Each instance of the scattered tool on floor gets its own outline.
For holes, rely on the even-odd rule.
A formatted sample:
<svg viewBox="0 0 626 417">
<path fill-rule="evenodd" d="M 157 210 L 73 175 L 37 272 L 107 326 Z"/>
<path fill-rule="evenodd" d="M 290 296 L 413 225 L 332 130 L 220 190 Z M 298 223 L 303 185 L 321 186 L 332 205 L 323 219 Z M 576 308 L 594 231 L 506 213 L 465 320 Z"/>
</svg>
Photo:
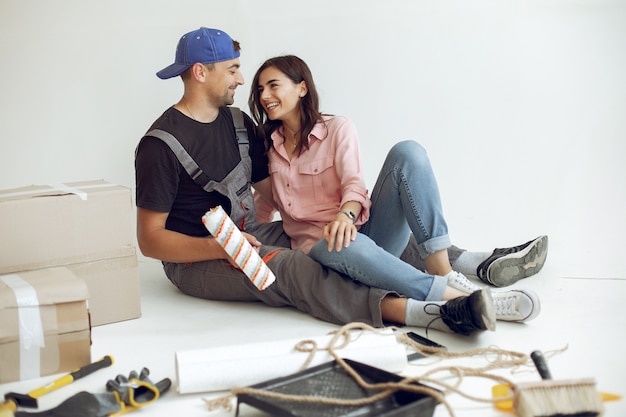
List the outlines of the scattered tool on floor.
<svg viewBox="0 0 626 417">
<path fill-rule="evenodd" d="M 73 371 L 55 380 L 51 383 L 36 389 L 26 394 L 21 394 L 12 392 L 5 394 L 5 402 L 0 405 L 0 417 L 11 417 L 18 407 L 37 408 L 38 406 L 37 399 L 48 393 L 71 383 L 76 380 L 86 376 L 96 371 L 107 367 L 113 364 L 113 357 L 108 355 L 97 361 Z"/>
<path fill-rule="evenodd" d="M 538 382 L 528 382 L 517 384 L 514 388 L 513 408 L 520 417 L 530 417 L 564 415 L 584 415 L 590 417 L 603 415 L 604 408 L 601 398 L 596 389 L 596 381 L 592 378 L 588 378 L 573 380 L 553 380 L 544 357 L 540 351 L 531 352 L 531 357 L 542 379 Z"/>
<path fill-rule="evenodd" d="M 495 400 L 494 405 L 495 408 L 503 412 L 514 413 L 513 404 L 513 391 L 511 386 L 507 384 L 497 384 L 492 387 L 492 396 Z M 602 402 L 617 401 L 624 399 L 622 395 L 606 392 L 599 391 L 598 393 Z"/>
<path fill-rule="evenodd" d="M 133 370 L 128 377 L 119 374 L 114 380 L 109 380 L 106 385 L 108 392 L 95 394 L 84 391 L 79 392 L 61 403 L 56 407 L 45 411 L 35 412 L 15 411 L 14 417 L 106 417 L 118 416 L 133 411 L 151 404 L 160 398 L 171 386 L 171 380 L 166 378 L 155 384 L 148 379 L 149 371 L 144 367 L 139 375 Z"/>
</svg>

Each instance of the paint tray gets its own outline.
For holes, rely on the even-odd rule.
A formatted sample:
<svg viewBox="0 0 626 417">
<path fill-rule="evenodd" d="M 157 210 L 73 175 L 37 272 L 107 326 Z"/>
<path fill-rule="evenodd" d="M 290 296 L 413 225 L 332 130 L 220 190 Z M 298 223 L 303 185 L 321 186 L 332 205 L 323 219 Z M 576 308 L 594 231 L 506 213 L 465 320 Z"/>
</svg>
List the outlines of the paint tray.
<svg viewBox="0 0 626 417">
<path fill-rule="evenodd" d="M 439 402 L 426 394 L 404 391 L 398 391 L 387 397 L 373 403 L 357 406 L 349 406 L 289 401 L 246 393 L 238 394 L 237 415 L 239 415 L 239 405 L 244 403 L 261 410 L 275 417 L 349 417 L 353 416 L 366 417 L 399 417 L 403 416 L 420 417 L 432 417 L 435 407 Z M 251 386 L 251 388 L 277 393 L 343 399 L 362 399 L 377 393 L 377 391 L 364 390 L 335 360 L 291 375 L 270 380 Z M 367 383 L 397 382 L 403 378 L 398 375 L 351 360 L 344 359 Z"/>
</svg>

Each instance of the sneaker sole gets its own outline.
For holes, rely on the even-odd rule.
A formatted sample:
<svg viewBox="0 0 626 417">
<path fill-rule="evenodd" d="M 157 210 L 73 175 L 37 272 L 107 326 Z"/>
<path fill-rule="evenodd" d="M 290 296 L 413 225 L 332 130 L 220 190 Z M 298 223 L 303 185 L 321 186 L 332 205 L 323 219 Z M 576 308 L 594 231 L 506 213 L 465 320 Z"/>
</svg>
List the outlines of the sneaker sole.
<svg viewBox="0 0 626 417">
<path fill-rule="evenodd" d="M 489 267 L 487 273 L 487 278 L 490 283 L 497 287 L 505 287 L 513 284 L 519 280 L 533 275 L 539 272 L 542 268 L 547 257 L 548 249 L 548 236 L 544 235 L 537 238 L 529 245 L 521 251 L 506 255 L 493 261 Z"/>
<path fill-rule="evenodd" d="M 521 321 L 523 322 L 530 321 L 536 318 L 540 314 L 541 308 L 541 304 L 540 300 L 538 296 L 535 292 L 528 290 L 518 290 L 528 296 L 533 304 L 533 308 L 530 314 Z"/>
<path fill-rule="evenodd" d="M 495 305 L 489 288 L 485 287 L 486 288 L 481 289 L 480 308 L 480 315 L 485 328 L 490 331 L 494 331 L 496 326 L 496 320 Z"/>
</svg>

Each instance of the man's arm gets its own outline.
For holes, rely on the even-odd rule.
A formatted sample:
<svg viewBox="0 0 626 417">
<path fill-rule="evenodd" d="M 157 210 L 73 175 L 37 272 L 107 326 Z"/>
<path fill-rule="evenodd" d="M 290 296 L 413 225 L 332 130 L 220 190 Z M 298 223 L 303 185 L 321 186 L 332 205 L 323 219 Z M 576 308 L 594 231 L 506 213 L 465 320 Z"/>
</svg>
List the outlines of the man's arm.
<svg viewBox="0 0 626 417">
<path fill-rule="evenodd" d="M 273 193 L 272 188 L 270 177 L 266 177 L 266 178 L 260 181 L 254 183 L 252 186 L 256 192 L 260 194 L 266 201 L 274 207 L 276 207 L 273 197 Z"/>
<path fill-rule="evenodd" d="M 194 262 L 218 259 L 229 259 L 222 247 L 212 238 L 192 237 L 164 228 L 168 214 L 137 207 L 137 237 L 140 250 L 146 256 L 164 261 L 177 263 Z"/>
</svg>

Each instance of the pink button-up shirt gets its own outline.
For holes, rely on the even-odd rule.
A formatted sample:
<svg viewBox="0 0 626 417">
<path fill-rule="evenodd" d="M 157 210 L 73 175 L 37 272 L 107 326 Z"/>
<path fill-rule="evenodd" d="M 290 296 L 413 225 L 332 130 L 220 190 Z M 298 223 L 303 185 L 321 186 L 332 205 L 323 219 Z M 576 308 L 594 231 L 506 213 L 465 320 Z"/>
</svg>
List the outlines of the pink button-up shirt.
<svg viewBox="0 0 626 417">
<path fill-rule="evenodd" d="M 357 132 L 353 123 L 345 117 L 333 116 L 324 116 L 325 123 L 318 122 L 307 139 L 310 147 L 300 155 L 295 155 L 290 161 L 284 146 L 284 139 L 281 128 L 272 134 L 273 145 L 269 152 L 269 168 L 274 197 L 280 212 L 285 232 L 291 237 L 292 249 L 300 249 L 307 253 L 313 245 L 322 238 L 323 228 L 326 224 L 335 219 L 341 206 L 348 201 L 358 201 L 363 208 L 355 224 L 360 225 L 367 221 L 371 204 L 365 184 L 362 171 Z"/>
</svg>

